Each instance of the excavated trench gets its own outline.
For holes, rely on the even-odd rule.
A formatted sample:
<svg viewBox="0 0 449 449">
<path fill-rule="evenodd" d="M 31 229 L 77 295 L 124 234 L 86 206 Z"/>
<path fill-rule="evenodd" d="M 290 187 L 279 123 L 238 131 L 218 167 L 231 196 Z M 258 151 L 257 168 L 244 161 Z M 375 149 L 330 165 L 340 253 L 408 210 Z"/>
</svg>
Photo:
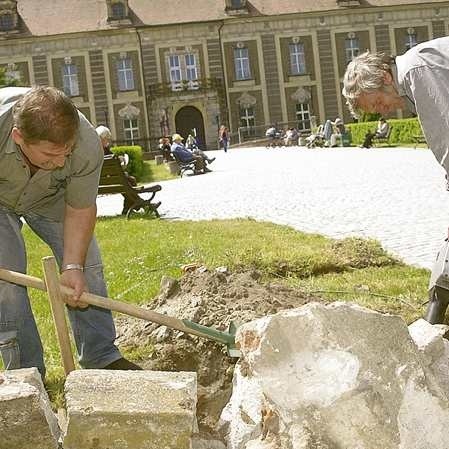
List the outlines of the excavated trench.
<svg viewBox="0 0 449 449">
<path fill-rule="evenodd" d="M 225 268 L 209 271 L 202 267 L 184 275 L 179 281 L 168 278 L 162 278 L 160 295 L 149 304 L 143 307 L 183 319 L 185 319 L 226 331 L 231 321 L 240 324 L 286 309 L 299 307 L 311 301 L 324 301 L 318 297 L 308 296 L 296 289 L 272 283 L 266 284 L 260 282 L 260 274 L 256 271 L 248 271 L 237 273 L 228 273 Z M 146 369 L 168 371 L 196 371 L 198 378 L 198 397 L 197 414 L 200 431 L 212 435 L 221 412 L 231 396 L 233 370 L 237 360 L 229 357 L 224 346 L 151 323 L 129 317 L 121 317 L 117 321 L 118 344 L 122 347 L 138 347 L 142 345 L 155 345 L 151 356 L 139 363 Z"/>
</svg>

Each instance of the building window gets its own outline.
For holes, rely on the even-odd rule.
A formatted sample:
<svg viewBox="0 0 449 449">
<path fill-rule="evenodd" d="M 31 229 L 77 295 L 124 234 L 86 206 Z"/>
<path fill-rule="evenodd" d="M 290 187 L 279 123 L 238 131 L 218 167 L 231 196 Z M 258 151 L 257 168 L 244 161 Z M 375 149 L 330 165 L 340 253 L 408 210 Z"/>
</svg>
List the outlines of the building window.
<svg viewBox="0 0 449 449">
<path fill-rule="evenodd" d="M 133 146 L 135 141 L 139 139 L 139 135 L 138 120 L 136 119 L 124 119 L 124 128 L 125 140 L 129 142 L 130 142 Z"/>
<path fill-rule="evenodd" d="M 249 55 L 248 48 L 245 47 L 241 48 L 234 48 L 234 56 L 235 72 L 236 80 L 245 80 L 250 79 L 251 75 L 250 72 L 249 59 Z"/>
<path fill-rule="evenodd" d="M 132 62 L 131 58 L 122 58 L 117 61 L 117 71 L 118 85 L 119 91 L 125 91 L 134 90 L 135 88 L 133 70 Z"/>
<path fill-rule="evenodd" d="M 311 128 L 310 123 L 310 107 L 309 103 L 300 103 L 296 104 L 296 113 L 297 125 L 298 131 L 310 131 Z"/>
<path fill-rule="evenodd" d="M 231 0 L 231 7 L 236 9 L 241 8 L 244 6 L 244 2 L 241 0 Z"/>
<path fill-rule="evenodd" d="M 115 2 L 117 3 L 113 3 L 111 7 L 112 19 L 118 20 L 123 19 L 125 18 L 126 14 L 125 6 L 121 3 L 119 2 Z"/>
<path fill-rule="evenodd" d="M 186 75 L 186 79 L 189 81 L 194 81 L 198 79 L 197 70 L 196 59 L 194 54 L 186 54 L 185 57 Z"/>
<path fill-rule="evenodd" d="M 254 107 L 240 108 L 240 121 L 241 133 L 243 137 L 255 136 L 255 120 Z"/>
<path fill-rule="evenodd" d="M 358 56 L 360 51 L 359 43 L 359 39 L 355 37 L 351 37 L 345 40 L 345 49 L 346 63 L 347 63 L 351 62 L 354 58 Z"/>
<path fill-rule="evenodd" d="M 182 78 L 182 73 L 181 68 L 180 59 L 179 55 L 171 55 L 170 54 L 169 59 L 170 79 L 171 83 L 177 83 L 181 82 Z"/>
<path fill-rule="evenodd" d="M 66 95 L 71 96 L 79 96 L 79 91 L 78 72 L 76 64 L 66 64 L 62 66 L 63 89 Z"/>
<path fill-rule="evenodd" d="M 184 54 L 172 54 L 168 55 L 168 62 L 169 76 L 172 90 L 176 91 L 185 89 L 192 90 L 199 88 L 198 79 L 198 73 L 197 56 L 193 53 L 186 53 Z M 182 83 L 187 81 L 187 84 Z"/>
<path fill-rule="evenodd" d="M 5 76 L 8 82 L 11 83 L 16 83 L 13 85 L 17 85 L 21 83 L 22 79 L 22 74 L 18 66 L 14 63 L 9 63 L 5 69 Z"/>
<path fill-rule="evenodd" d="M 306 73 L 306 66 L 304 50 L 304 45 L 301 43 L 289 43 L 290 61 L 290 69 L 292 75 L 300 75 Z"/>
<path fill-rule="evenodd" d="M 7 13 L 0 16 L 0 31 L 9 31 L 14 29 L 14 18 L 12 14 L 8 13 Z"/>
<path fill-rule="evenodd" d="M 417 36 L 416 32 L 413 28 L 409 28 L 407 34 L 405 44 L 406 51 L 413 47 L 417 45 Z"/>
</svg>

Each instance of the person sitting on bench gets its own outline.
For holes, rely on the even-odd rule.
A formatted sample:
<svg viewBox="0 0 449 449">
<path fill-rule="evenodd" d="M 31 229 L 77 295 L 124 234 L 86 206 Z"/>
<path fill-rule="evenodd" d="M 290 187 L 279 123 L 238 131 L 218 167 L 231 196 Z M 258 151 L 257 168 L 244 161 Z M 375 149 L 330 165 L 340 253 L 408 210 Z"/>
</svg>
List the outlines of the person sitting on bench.
<svg viewBox="0 0 449 449">
<path fill-rule="evenodd" d="M 195 174 L 202 173 L 210 172 L 211 170 L 207 168 L 206 163 L 206 159 L 198 154 L 194 154 L 188 149 L 185 146 L 182 142 L 183 138 L 180 134 L 175 133 L 172 137 L 172 142 L 171 151 L 175 158 L 184 163 L 194 162 L 195 168 Z"/>
<path fill-rule="evenodd" d="M 209 159 L 205 152 L 201 150 L 198 143 L 198 139 L 191 134 L 189 134 L 186 140 L 186 141 L 185 145 L 187 149 L 191 151 L 193 154 L 201 156 L 208 164 L 210 164 L 215 161 L 216 157 L 210 158 Z"/>
<path fill-rule="evenodd" d="M 165 162 L 169 162 L 174 160 L 174 159 L 171 153 L 171 146 L 170 139 L 168 136 L 164 136 L 159 139 L 159 143 L 158 147 L 162 153 L 164 161 Z"/>
<path fill-rule="evenodd" d="M 376 133 L 375 131 L 374 133 L 369 132 L 365 135 L 365 139 L 362 145 L 360 146 L 363 148 L 370 148 L 372 145 L 372 140 L 375 138 L 384 138 L 388 136 L 389 130 L 389 125 L 386 120 L 382 117 L 378 121 Z"/>
<path fill-rule="evenodd" d="M 104 156 L 113 155 L 115 154 L 111 151 L 112 141 L 112 134 L 109 128 L 103 125 L 101 125 L 96 128 L 97 133 L 100 138 L 101 142 L 103 148 Z M 126 170 L 129 161 L 129 157 L 126 153 L 123 155 L 117 155 L 118 158 L 123 169 L 125 175 L 132 186 L 137 186 L 137 181 L 135 177 L 129 174 Z"/>
</svg>

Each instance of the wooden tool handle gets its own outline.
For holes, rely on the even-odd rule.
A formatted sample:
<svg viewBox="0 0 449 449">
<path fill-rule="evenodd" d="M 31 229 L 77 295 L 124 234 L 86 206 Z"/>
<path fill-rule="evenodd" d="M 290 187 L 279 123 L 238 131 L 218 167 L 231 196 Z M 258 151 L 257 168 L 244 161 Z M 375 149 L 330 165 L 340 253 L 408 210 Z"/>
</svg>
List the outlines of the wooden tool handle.
<svg viewBox="0 0 449 449">
<path fill-rule="evenodd" d="M 131 304 L 125 303 L 119 301 L 85 292 L 81 296 L 80 300 L 88 304 L 93 305 L 143 319 L 159 324 L 187 333 L 202 337 L 211 338 L 199 331 L 186 327 L 182 320 L 172 317 Z M 43 291 L 47 291 L 45 282 L 38 278 L 24 274 L 0 268 L 0 279 L 23 286 L 32 287 Z M 60 289 L 62 293 L 69 296 L 73 294 L 73 289 L 60 284 Z"/>
<path fill-rule="evenodd" d="M 58 271 L 54 257 L 44 257 L 42 262 L 47 290 L 50 301 L 51 309 L 57 337 L 60 349 L 64 369 L 66 377 L 71 371 L 75 370 L 75 366 L 72 353 L 70 340 L 65 313 L 65 306 L 60 287 Z"/>
</svg>

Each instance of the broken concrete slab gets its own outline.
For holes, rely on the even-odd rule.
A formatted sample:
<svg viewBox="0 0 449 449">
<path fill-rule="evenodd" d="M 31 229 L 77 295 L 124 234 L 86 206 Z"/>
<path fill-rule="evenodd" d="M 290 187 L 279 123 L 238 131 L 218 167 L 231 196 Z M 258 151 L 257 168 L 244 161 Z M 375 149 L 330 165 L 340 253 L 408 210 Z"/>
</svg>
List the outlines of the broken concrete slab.
<svg viewBox="0 0 449 449">
<path fill-rule="evenodd" d="M 237 388 L 227 409 L 234 410 L 232 417 L 222 414 L 223 428 L 227 427 L 228 449 L 275 448 L 311 449 L 315 448 L 332 449 L 336 447 L 354 449 L 448 449 L 444 436 L 449 420 L 449 404 L 444 393 L 410 337 L 406 324 L 400 317 L 382 314 L 347 303 L 334 303 L 327 306 L 313 302 L 300 308 L 286 311 L 245 324 L 238 330 L 237 339 L 243 355 L 235 379 L 238 384 L 248 383 L 248 379 L 242 379 L 242 375 L 250 379 L 253 385 L 258 384 L 259 392 L 246 395 L 245 389 Z M 228 438 L 237 434 L 244 416 L 250 416 L 254 423 L 247 422 L 247 428 L 238 441 Z M 254 394 L 262 395 L 264 399 L 258 412 L 254 408 Z"/>
<path fill-rule="evenodd" d="M 54 449 L 58 447 L 58 440 L 60 433 L 56 417 L 51 409 L 50 403 L 39 373 L 36 368 L 24 368 L 26 369 L 11 370 L 0 372 L 0 449 Z"/>
<path fill-rule="evenodd" d="M 424 362 L 435 377 L 440 386 L 445 393 L 449 401 L 449 341 L 445 337 L 449 330 L 449 326 L 441 324 L 432 325 L 424 319 L 420 319 L 409 325 L 409 331 L 412 338 L 423 357 Z"/>
<path fill-rule="evenodd" d="M 99 449 L 186 449 L 190 448 L 192 434 L 196 431 L 196 373 L 182 372 L 126 371 L 91 370 L 81 370 L 70 373 L 65 385 L 67 412 L 67 427 L 63 442 L 64 449 L 94 448 Z"/>
</svg>

